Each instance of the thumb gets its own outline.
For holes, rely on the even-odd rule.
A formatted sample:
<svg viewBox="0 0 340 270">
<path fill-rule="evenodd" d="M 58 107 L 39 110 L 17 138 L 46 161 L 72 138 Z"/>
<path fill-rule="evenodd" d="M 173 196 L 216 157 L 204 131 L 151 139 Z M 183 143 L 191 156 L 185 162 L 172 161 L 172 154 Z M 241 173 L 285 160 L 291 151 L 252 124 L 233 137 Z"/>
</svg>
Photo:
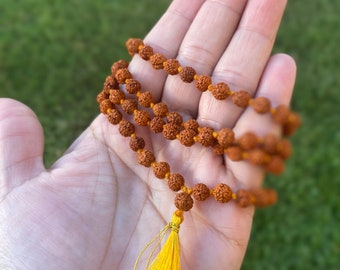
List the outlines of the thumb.
<svg viewBox="0 0 340 270">
<path fill-rule="evenodd" d="M 1 98 L 0 101 L 0 198 L 22 184 L 26 181 L 36 176 L 45 170 L 42 159 L 44 147 L 44 137 L 42 127 L 33 111 L 26 106 L 19 102 L 11 99 Z"/>
</svg>

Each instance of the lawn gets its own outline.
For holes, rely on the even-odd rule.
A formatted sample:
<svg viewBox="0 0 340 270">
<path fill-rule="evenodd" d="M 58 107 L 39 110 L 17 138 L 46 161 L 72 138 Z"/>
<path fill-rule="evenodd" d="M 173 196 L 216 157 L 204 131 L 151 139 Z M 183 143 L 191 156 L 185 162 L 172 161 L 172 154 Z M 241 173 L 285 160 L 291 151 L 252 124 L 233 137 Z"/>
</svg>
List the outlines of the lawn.
<svg viewBox="0 0 340 270">
<path fill-rule="evenodd" d="M 339 48 L 340 40 L 340 1 L 326 0 L 319 1 L 291 0 L 288 5 L 274 51 L 290 53 L 297 60 L 298 76 L 292 106 L 303 117 L 303 125 L 293 138 L 294 156 L 288 161 L 286 173 L 279 177 L 268 177 L 266 185 L 278 189 L 280 202 L 271 208 L 257 211 L 250 243 L 242 269 L 340 269 L 340 123 L 340 52 Z M 36 112 L 44 127 L 46 139 L 45 162 L 48 167 L 59 157 L 98 113 L 97 106 L 94 100 L 113 61 L 127 57 L 123 44 L 129 36 L 144 37 L 168 5 L 169 0 L 123 0 L 76 0 L 62 1 L 24 0 L 20 1 L 0 0 L 0 97 L 12 97 L 25 103 Z"/>
</svg>

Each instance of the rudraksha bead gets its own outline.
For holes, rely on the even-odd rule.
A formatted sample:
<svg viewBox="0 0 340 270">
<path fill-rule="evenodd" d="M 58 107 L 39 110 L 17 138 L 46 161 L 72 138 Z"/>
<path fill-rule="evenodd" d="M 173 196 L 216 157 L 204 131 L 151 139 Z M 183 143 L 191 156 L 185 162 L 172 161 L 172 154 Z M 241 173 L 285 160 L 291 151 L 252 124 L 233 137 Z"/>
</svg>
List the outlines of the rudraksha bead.
<svg viewBox="0 0 340 270">
<path fill-rule="evenodd" d="M 115 77 L 118 83 L 123 84 L 127 81 L 126 80 L 130 79 L 132 78 L 132 74 L 130 72 L 127 68 L 123 68 L 116 71 L 118 72 L 115 73 Z"/>
<path fill-rule="evenodd" d="M 190 83 L 194 80 L 194 76 L 196 75 L 196 72 L 194 68 L 187 66 L 185 67 L 180 67 L 179 69 L 179 73 L 180 77 L 183 82 Z"/>
<path fill-rule="evenodd" d="M 147 92 L 143 92 L 138 95 L 138 101 L 140 105 L 146 108 L 150 107 L 150 104 L 153 103 L 153 98 L 152 94 L 148 91 Z"/>
<path fill-rule="evenodd" d="M 256 136 L 253 132 L 246 132 L 239 138 L 236 141 L 241 148 L 245 150 L 249 150 L 255 148 L 258 142 L 258 140 Z"/>
<path fill-rule="evenodd" d="M 223 183 L 219 183 L 213 188 L 212 193 L 212 194 L 217 202 L 223 203 L 227 203 L 228 202 L 232 199 L 232 195 L 233 193 L 230 187 L 227 185 Z"/>
<path fill-rule="evenodd" d="M 143 110 L 135 110 L 134 115 L 134 120 L 137 125 L 142 126 L 147 126 L 151 119 L 151 117 L 149 113 L 147 111 Z"/>
<path fill-rule="evenodd" d="M 127 92 L 131 94 L 135 94 L 141 90 L 141 85 L 137 80 L 133 79 L 129 79 L 126 83 L 125 87 Z"/>
<path fill-rule="evenodd" d="M 161 55 L 163 54 L 157 53 L 150 56 L 150 61 L 154 69 L 158 69 L 157 70 L 165 68 L 163 64 L 166 60 L 165 56 Z"/>
<path fill-rule="evenodd" d="M 248 152 L 248 159 L 252 164 L 257 165 L 262 165 L 266 164 L 269 160 L 267 159 L 269 158 L 265 153 L 263 150 L 259 149 L 254 149 Z"/>
<path fill-rule="evenodd" d="M 127 48 L 129 54 L 132 56 L 137 53 L 138 53 L 139 49 L 140 46 L 144 46 L 143 40 L 135 38 L 131 38 L 127 40 L 125 44 Z"/>
<path fill-rule="evenodd" d="M 116 79 L 115 78 L 111 76 L 107 76 L 104 83 L 104 89 L 109 90 L 109 89 L 113 89 L 118 87 L 118 83 Z"/>
<path fill-rule="evenodd" d="M 193 130 L 189 129 L 184 129 L 178 134 L 178 138 L 181 143 L 182 144 L 188 147 L 189 147 L 196 143 L 195 142 L 194 138 L 196 134 L 197 133 Z"/>
<path fill-rule="evenodd" d="M 135 151 L 136 151 L 144 149 L 145 145 L 145 142 L 143 138 L 141 137 L 136 136 L 132 136 L 130 139 L 129 145 L 132 150 Z"/>
<path fill-rule="evenodd" d="M 283 125 L 282 131 L 284 136 L 291 136 L 295 131 L 301 124 L 302 121 L 300 116 L 296 113 L 295 112 L 291 112 L 288 117 L 288 121 Z"/>
<path fill-rule="evenodd" d="M 125 99 L 125 95 L 123 91 L 119 89 L 113 89 L 109 91 L 110 95 L 109 96 L 110 101 L 115 104 L 117 105 L 122 103 L 120 102 L 123 101 Z"/>
<path fill-rule="evenodd" d="M 238 146 L 230 146 L 232 147 L 228 147 L 225 151 L 230 160 L 235 161 L 241 161 L 243 158 L 243 153 L 242 149 Z"/>
<path fill-rule="evenodd" d="M 206 75 L 196 75 L 194 79 L 195 79 L 196 82 L 195 83 L 197 89 L 203 92 L 207 90 L 208 88 L 212 83 L 211 77 Z"/>
<path fill-rule="evenodd" d="M 196 183 L 193 188 L 193 192 L 192 194 L 195 199 L 199 201 L 203 201 L 207 199 L 210 195 L 210 191 L 208 187 L 205 184 L 201 183 Z"/>
<path fill-rule="evenodd" d="M 99 105 L 101 113 L 106 114 L 107 114 L 109 110 L 114 108 L 114 104 L 108 99 L 105 99 L 101 101 Z"/>
<path fill-rule="evenodd" d="M 285 139 L 283 139 L 278 143 L 277 148 L 277 153 L 284 159 L 286 159 L 291 156 L 292 151 L 292 147 L 291 142 Z"/>
<path fill-rule="evenodd" d="M 264 207 L 272 205 L 276 203 L 277 201 L 277 194 L 275 190 L 271 189 L 257 189 L 255 190 L 251 190 L 250 192 L 254 198 L 252 204 L 256 207 Z"/>
<path fill-rule="evenodd" d="M 165 124 L 165 122 L 163 118 L 157 116 L 155 117 L 150 121 L 149 125 L 151 130 L 155 133 L 161 133 L 163 131 L 163 127 Z"/>
<path fill-rule="evenodd" d="M 233 93 L 232 98 L 233 103 L 237 106 L 243 108 L 247 107 L 249 104 L 249 100 L 250 102 L 251 97 L 250 93 L 244 90 L 240 90 L 238 91 Z"/>
<path fill-rule="evenodd" d="M 120 121 L 119 126 L 119 131 L 122 136 L 127 137 L 131 136 L 135 131 L 135 127 L 132 123 L 124 119 Z"/>
<path fill-rule="evenodd" d="M 145 60 L 149 60 L 150 58 L 153 54 L 153 48 L 147 45 L 140 47 L 139 50 L 139 54 L 141 58 Z"/>
<path fill-rule="evenodd" d="M 172 123 L 177 125 L 181 125 L 183 123 L 183 119 L 181 115 L 177 112 L 169 112 L 166 116 L 166 118 L 168 122 L 168 123 Z"/>
<path fill-rule="evenodd" d="M 114 125 L 118 124 L 122 119 L 122 114 L 116 109 L 111 109 L 109 113 L 107 114 L 107 118 L 110 123 Z"/>
<path fill-rule="evenodd" d="M 223 155 L 224 153 L 225 148 L 223 147 L 216 141 L 214 145 L 212 146 L 213 152 L 217 155 Z"/>
<path fill-rule="evenodd" d="M 194 119 L 190 119 L 188 120 L 183 123 L 183 127 L 186 129 L 188 129 L 193 130 L 197 135 L 198 131 L 199 125 L 197 121 Z"/>
<path fill-rule="evenodd" d="M 169 188 L 173 191 L 179 191 L 184 184 L 185 181 L 182 175 L 180 174 L 170 174 L 170 176 L 168 178 L 168 184 Z"/>
<path fill-rule="evenodd" d="M 200 127 L 197 137 L 197 141 L 201 143 L 203 146 L 208 147 L 212 146 L 214 144 L 215 140 L 214 136 L 213 135 L 214 130 L 212 128 L 208 127 L 202 127 L 201 129 Z"/>
<path fill-rule="evenodd" d="M 221 146 L 225 148 L 231 146 L 233 143 L 235 138 L 234 136 L 234 132 L 229 128 L 224 128 L 220 130 L 219 130 L 217 134 L 217 138 L 216 138 L 218 142 Z"/>
<path fill-rule="evenodd" d="M 262 114 L 269 112 L 271 108 L 271 105 L 269 99 L 265 97 L 258 97 L 254 99 L 253 99 L 251 103 L 251 104 L 253 108 L 257 113 Z"/>
<path fill-rule="evenodd" d="M 146 167 L 150 167 L 153 162 L 155 162 L 155 158 L 154 154 L 150 151 L 145 149 L 142 150 L 137 152 L 138 154 L 138 163 Z"/>
<path fill-rule="evenodd" d="M 290 113 L 290 109 L 285 105 L 279 105 L 279 106 L 275 108 L 273 115 L 274 121 L 275 121 L 280 124 L 285 124 L 287 121 Z"/>
<path fill-rule="evenodd" d="M 152 107 L 153 113 L 154 111 L 155 116 L 164 117 L 165 117 L 168 112 L 168 107 L 165 103 L 161 102 L 160 102 L 156 104 Z"/>
<path fill-rule="evenodd" d="M 241 189 L 237 191 L 236 196 L 236 202 L 240 207 L 244 208 L 249 206 L 252 205 L 252 201 L 251 194 L 249 191 L 242 189 Z"/>
<path fill-rule="evenodd" d="M 270 161 L 266 164 L 265 169 L 269 172 L 275 174 L 273 175 L 278 175 L 280 174 L 284 171 L 285 167 L 285 166 L 284 162 L 282 158 L 276 155 L 273 156 L 272 155 Z"/>
<path fill-rule="evenodd" d="M 127 61 L 123 60 L 120 60 L 112 64 L 111 69 L 112 75 L 114 76 L 116 72 L 120 69 L 125 68 L 127 68 L 129 64 Z"/>
<path fill-rule="evenodd" d="M 98 104 L 100 104 L 103 100 L 108 99 L 109 99 L 109 91 L 104 89 L 99 93 L 98 94 L 96 98 Z"/>
<path fill-rule="evenodd" d="M 209 89 L 212 93 L 214 97 L 218 100 L 223 100 L 227 98 L 231 93 L 229 86 L 225 83 L 223 82 L 222 82 L 209 86 Z"/>
<path fill-rule="evenodd" d="M 272 134 L 268 134 L 264 136 L 263 139 L 262 143 L 264 151 L 265 151 L 269 154 L 275 154 L 277 151 L 277 146 L 279 142 L 280 141 L 278 137 Z"/>
<path fill-rule="evenodd" d="M 121 104 L 123 110 L 128 114 L 133 114 L 134 112 L 138 107 L 138 106 L 137 102 L 133 99 L 125 99 Z"/>
<path fill-rule="evenodd" d="M 180 126 L 177 125 L 172 123 L 168 123 L 163 126 L 163 135 L 166 139 L 171 140 L 172 140 L 176 139 L 176 135 L 180 132 Z"/>
<path fill-rule="evenodd" d="M 152 164 L 153 170 L 154 173 L 157 178 L 161 179 L 165 178 L 165 177 L 169 172 L 170 174 L 170 167 L 168 163 L 166 162 L 154 162 L 156 163 Z"/>
<path fill-rule="evenodd" d="M 193 206 L 193 202 L 194 204 L 192 197 L 188 194 L 184 192 L 179 192 L 181 193 L 176 194 L 175 201 L 175 205 L 179 210 L 184 211 L 189 211 Z"/>
<path fill-rule="evenodd" d="M 165 61 L 163 65 L 164 65 L 164 69 L 166 72 L 167 73 L 171 75 L 175 75 L 179 73 L 178 69 L 180 66 L 180 64 L 178 60 L 174 59 L 169 59 Z"/>
</svg>

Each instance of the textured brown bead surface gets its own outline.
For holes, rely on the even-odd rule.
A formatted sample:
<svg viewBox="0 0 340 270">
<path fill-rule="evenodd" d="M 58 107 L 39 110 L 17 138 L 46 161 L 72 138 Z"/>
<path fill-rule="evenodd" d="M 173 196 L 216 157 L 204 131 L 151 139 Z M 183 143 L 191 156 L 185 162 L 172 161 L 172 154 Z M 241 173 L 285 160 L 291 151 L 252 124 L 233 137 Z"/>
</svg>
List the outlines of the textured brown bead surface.
<svg viewBox="0 0 340 270">
<path fill-rule="evenodd" d="M 241 161 L 243 158 L 243 151 L 240 147 L 236 146 L 230 146 L 232 147 L 228 147 L 225 151 L 228 156 L 230 160 L 235 161 Z"/>
<path fill-rule="evenodd" d="M 254 149 L 248 152 L 248 158 L 251 163 L 255 165 L 262 165 L 266 164 L 269 160 L 268 161 L 268 157 L 263 150 L 259 149 Z"/>
<path fill-rule="evenodd" d="M 252 197 L 250 192 L 246 190 L 242 189 L 240 189 L 236 194 L 236 202 L 239 206 L 245 208 L 243 207 L 248 207 L 248 206 L 252 205 Z"/>
<path fill-rule="evenodd" d="M 140 46 L 144 46 L 143 40 L 135 38 L 131 38 L 127 40 L 125 44 L 127 48 L 129 54 L 132 56 L 137 53 L 138 53 L 139 49 Z"/>
<path fill-rule="evenodd" d="M 209 89 L 212 93 L 214 97 L 218 100 L 223 100 L 225 99 L 231 94 L 229 86 L 225 83 L 223 82 L 221 82 L 210 86 Z"/>
<path fill-rule="evenodd" d="M 212 146 L 213 152 L 217 155 L 223 155 L 224 153 L 224 147 L 223 147 L 219 144 L 217 143 L 219 142 L 214 142 L 216 143 Z"/>
<path fill-rule="evenodd" d="M 131 79 L 132 77 L 132 75 L 127 68 L 125 68 L 117 70 L 116 74 L 115 72 L 115 77 L 118 83 L 123 84 L 124 84 L 127 79 Z"/>
<path fill-rule="evenodd" d="M 168 163 L 166 162 L 156 162 L 153 166 L 153 171 L 156 177 L 160 179 L 161 179 L 165 178 L 166 174 L 170 173 L 170 167 Z"/>
<path fill-rule="evenodd" d="M 286 159 L 290 157 L 292 153 L 292 147 L 291 142 L 285 139 L 283 139 L 278 143 L 277 148 L 277 153 L 284 159 Z"/>
<path fill-rule="evenodd" d="M 200 142 L 203 146 L 208 147 L 212 146 L 215 143 L 215 139 L 213 135 L 214 130 L 212 128 L 208 127 L 202 127 L 201 129 L 200 127 L 197 137 L 197 141 Z"/>
<path fill-rule="evenodd" d="M 283 135 L 286 136 L 291 136 L 301 124 L 302 123 L 302 119 L 301 118 L 297 113 L 291 112 L 288 117 L 288 118 L 287 122 L 283 125 Z"/>
<path fill-rule="evenodd" d="M 167 60 L 162 54 L 158 53 L 155 54 L 154 54 L 150 57 L 150 61 L 154 69 L 160 70 L 158 69 L 163 69 L 164 67 L 163 63 Z"/>
<path fill-rule="evenodd" d="M 156 104 L 155 104 L 152 109 L 155 115 L 155 116 L 164 117 L 165 117 L 168 112 L 168 107 L 165 103 L 161 102 L 160 102 Z"/>
<path fill-rule="evenodd" d="M 250 93 L 244 90 L 240 90 L 236 92 L 232 95 L 232 100 L 235 105 L 239 107 L 244 108 L 248 106 L 250 101 L 251 97 Z"/>
<path fill-rule="evenodd" d="M 269 154 L 275 154 L 277 151 L 277 146 L 280 140 L 278 137 L 273 134 L 268 134 L 263 137 L 263 141 L 262 143 L 264 151 L 268 153 Z"/>
<path fill-rule="evenodd" d="M 111 76 L 107 76 L 104 83 L 104 89 L 109 90 L 109 89 L 113 89 L 118 87 L 118 83 L 116 79 L 115 78 Z"/>
<path fill-rule="evenodd" d="M 144 46 L 139 49 L 139 54 L 141 58 L 145 60 L 149 60 L 150 58 L 153 54 L 153 48 L 147 45 Z"/>
<path fill-rule="evenodd" d="M 256 97 L 252 102 L 252 106 L 255 111 L 260 114 L 263 114 L 269 112 L 271 108 L 271 105 L 269 99 L 264 97 Z"/>
<path fill-rule="evenodd" d="M 183 123 L 183 119 L 181 115 L 177 112 L 171 112 L 166 115 L 166 120 L 167 118 L 168 123 L 172 123 L 177 125 L 181 125 Z"/>
<path fill-rule="evenodd" d="M 114 108 L 114 104 L 108 99 L 105 99 L 101 101 L 99 105 L 101 113 L 106 114 L 109 112 L 107 111 Z"/>
<path fill-rule="evenodd" d="M 114 125 L 118 124 L 122 119 L 122 114 L 116 109 L 111 109 L 109 113 L 107 114 L 107 118 L 110 123 Z"/>
<path fill-rule="evenodd" d="M 274 157 L 273 155 L 267 165 L 266 163 L 265 169 L 269 172 L 275 174 L 273 175 L 278 175 L 282 173 L 284 171 L 285 167 L 285 165 L 283 159 L 280 157 L 275 155 Z"/>
<path fill-rule="evenodd" d="M 119 126 L 119 131 L 122 136 L 127 137 L 131 136 L 131 133 L 132 135 L 135 131 L 135 128 L 133 124 L 132 123 L 128 121 L 123 119 L 123 120 L 120 121 Z"/>
<path fill-rule="evenodd" d="M 223 183 L 219 183 L 212 191 L 212 194 L 217 202 L 224 203 L 226 203 L 230 201 L 232 197 L 232 192 L 231 188 L 227 185 Z"/>
<path fill-rule="evenodd" d="M 254 199 L 253 200 L 253 205 L 256 207 L 266 207 L 275 204 L 277 201 L 277 194 L 275 190 L 271 189 L 255 189 L 257 190 L 252 190 L 250 191 Z"/>
<path fill-rule="evenodd" d="M 145 142 L 143 138 L 142 137 L 134 136 L 130 138 L 130 140 L 129 144 L 130 148 L 134 151 L 136 151 L 144 149 L 145 145 Z"/>
<path fill-rule="evenodd" d="M 179 73 L 180 77 L 183 82 L 190 83 L 194 80 L 194 76 L 196 75 L 196 72 L 194 68 L 187 66 L 185 67 L 180 68 Z"/>
<path fill-rule="evenodd" d="M 290 112 L 290 110 L 288 106 L 284 105 L 279 105 L 279 106 L 275 108 L 275 113 L 274 111 L 273 117 L 276 122 L 280 124 L 283 124 L 287 122 Z"/>
<path fill-rule="evenodd" d="M 245 150 L 249 150 L 255 148 L 258 142 L 256 135 L 252 132 L 245 132 L 241 137 L 237 139 L 237 142 L 240 147 Z"/>
<path fill-rule="evenodd" d="M 166 139 L 171 140 L 177 139 L 176 138 L 177 134 L 179 134 L 180 130 L 180 126 L 170 123 L 168 123 L 163 126 L 163 135 Z"/>
<path fill-rule="evenodd" d="M 138 154 L 138 163 L 146 167 L 150 167 L 151 165 L 155 160 L 154 154 L 151 151 L 144 149 L 141 151 L 137 152 Z"/>
<path fill-rule="evenodd" d="M 169 188 L 173 191 L 179 191 L 184 184 L 185 181 L 182 175 L 180 174 L 170 174 L 170 175 L 168 179 L 168 184 Z"/>
<path fill-rule="evenodd" d="M 129 79 L 126 83 L 125 88 L 126 86 L 126 91 L 131 94 L 135 94 L 141 90 L 141 85 L 137 80 L 133 79 Z"/>
<path fill-rule="evenodd" d="M 147 111 L 143 110 L 136 110 L 134 113 L 134 120 L 137 125 L 142 126 L 147 126 L 151 119 L 151 117 L 149 113 Z"/>
<path fill-rule="evenodd" d="M 168 60 L 164 62 L 164 69 L 167 73 L 171 75 L 175 75 L 179 73 L 178 69 L 180 66 L 180 64 L 178 60 L 174 59 L 168 59 Z"/>
<path fill-rule="evenodd" d="M 175 201 L 175 205 L 179 210 L 184 211 L 189 211 L 193 206 L 193 202 L 194 204 L 192 197 L 188 194 L 184 192 L 179 192 L 181 193 L 176 194 Z"/>
<path fill-rule="evenodd" d="M 109 99 L 109 94 L 107 90 L 102 90 L 99 94 L 98 92 L 96 99 L 98 104 L 100 104 L 103 100 L 108 99 Z"/>
<path fill-rule="evenodd" d="M 121 105 L 123 110 L 128 114 L 133 114 L 135 110 L 136 110 L 138 105 L 137 106 L 137 102 L 133 99 L 125 99 L 122 103 Z"/>
<path fill-rule="evenodd" d="M 110 93 L 109 98 L 111 102 L 117 105 L 121 103 L 121 101 L 125 99 L 125 95 L 123 91 L 119 89 L 113 89 L 109 91 Z"/>
<path fill-rule="evenodd" d="M 196 132 L 190 129 L 184 129 L 178 134 L 178 138 L 181 143 L 182 144 L 188 147 L 189 147 L 196 143 L 195 142 L 194 138 L 196 134 Z"/>
<path fill-rule="evenodd" d="M 197 135 L 198 131 L 199 125 L 197 121 L 194 119 L 190 119 L 188 120 L 183 123 L 183 127 L 186 129 L 188 129 L 193 130 Z"/>
<path fill-rule="evenodd" d="M 207 90 L 208 88 L 212 83 L 211 77 L 206 75 L 197 75 L 195 78 L 196 82 L 195 83 L 197 89 L 203 92 Z"/>
<path fill-rule="evenodd" d="M 210 195 L 210 191 L 208 187 L 205 184 L 201 183 L 196 183 L 193 188 L 193 192 L 192 194 L 195 199 L 199 201 L 203 201 L 207 199 Z"/>
<path fill-rule="evenodd" d="M 229 128 L 224 128 L 220 130 L 219 129 L 217 136 L 217 140 L 220 145 L 225 148 L 231 146 L 233 143 L 235 138 L 234 136 L 234 132 Z"/>
<path fill-rule="evenodd" d="M 111 69 L 112 75 L 116 75 L 115 74 L 118 70 L 123 68 L 127 68 L 129 64 L 127 61 L 123 60 L 119 60 L 119 61 L 113 63 L 111 67 Z"/>
<path fill-rule="evenodd" d="M 150 107 L 150 104 L 153 103 L 153 98 L 152 94 L 148 91 L 147 92 L 143 92 L 138 95 L 138 101 L 140 105 L 146 108 Z"/>
<path fill-rule="evenodd" d="M 165 122 L 163 118 L 157 116 L 155 117 L 150 121 L 149 125 L 151 130 L 155 133 L 161 133 L 163 131 L 163 127 L 165 124 Z"/>
</svg>

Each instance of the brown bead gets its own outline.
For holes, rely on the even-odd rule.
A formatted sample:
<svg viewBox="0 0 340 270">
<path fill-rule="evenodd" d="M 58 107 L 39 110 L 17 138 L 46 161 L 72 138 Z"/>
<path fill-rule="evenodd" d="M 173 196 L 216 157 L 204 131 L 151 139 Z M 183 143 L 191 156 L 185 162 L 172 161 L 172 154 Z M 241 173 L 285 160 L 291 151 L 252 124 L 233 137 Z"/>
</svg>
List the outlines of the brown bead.
<svg viewBox="0 0 340 270">
<path fill-rule="evenodd" d="M 210 147 L 210 146 L 214 145 L 215 141 L 215 139 L 213 135 L 214 130 L 212 128 L 208 127 L 202 127 L 201 129 L 200 127 L 197 137 L 197 141 L 201 143 L 202 145 L 206 147 Z"/>
<path fill-rule="evenodd" d="M 255 148 L 258 142 L 258 140 L 256 136 L 253 132 L 245 132 L 241 137 L 236 140 L 239 146 L 244 150 L 249 150 Z"/>
<path fill-rule="evenodd" d="M 100 111 L 101 113 L 106 114 L 108 113 L 108 111 L 114 108 L 114 104 L 108 99 L 105 99 L 101 101 L 99 105 Z"/>
<path fill-rule="evenodd" d="M 141 137 L 136 136 L 132 136 L 130 139 L 129 145 L 132 150 L 135 151 L 136 151 L 144 149 L 145 145 L 145 142 L 143 138 Z"/>
<path fill-rule="evenodd" d="M 168 179 L 168 184 L 169 188 L 173 191 L 179 191 L 184 184 L 185 181 L 182 175 L 180 174 L 170 174 L 170 175 Z"/>
<path fill-rule="evenodd" d="M 277 146 L 279 142 L 280 141 L 278 137 L 272 134 L 268 134 L 263 137 L 263 141 L 262 143 L 264 151 L 268 153 L 269 154 L 275 154 L 277 151 Z"/>
<path fill-rule="evenodd" d="M 267 165 L 266 163 L 265 169 L 269 172 L 275 175 L 279 175 L 280 174 L 284 171 L 285 167 L 285 166 L 284 162 L 282 158 L 276 155 L 274 157 L 273 155 Z"/>
<path fill-rule="evenodd" d="M 292 147 L 291 142 L 285 139 L 282 139 L 277 145 L 277 153 L 284 159 L 286 159 L 290 157 L 292 153 Z"/>
<path fill-rule="evenodd" d="M 122 109 L 128 114 L 133 114 L 135 110 L 136 110 L 138 106 L 136 101 L 133 99 L 126 99 L 122 102 L 121 106 L 122 104 Z"/>
<path fill-rule="evenodd" d="M 164 67 L 163 63 L 167 60 L 162 54 L 158 53 L 151 55 L 150 57 L 150 61 L 154 69 L 159 70 L 159 69 L 163 69 Z"/>
<path fill-rule="evenodd" d="M 180 77 L 183 82 L 190 83 L 194 80 L 194 76 L 196 75 L 196 72 L 194 68 L 187 66 L 186 67 L 182 67 L 179 69 L 179 73 Z"/>
<path fill-rule="evenodd" d="M 151 117 L 150 115 L 147 111 L 143 110 L 136 110 L 134 113 L 134 122 L 139 126 L 147 126 L 151 119 Z"/>
<path fill-rule="evenodd" d="M 187 120 L 187 121 L 183 123 L 183 125 L 185 129 L 189 129 L 193 130 L 197 135 L 199 126 L 198 122 L 194 119 L 191 119 Z"/>
<path fill-rule="evenodd" d="M 172 123 L 177 125 L 181 125 L 183 123 L 183 119 L 181 115 L 177 112 L 171 112 L 166 115 L 166 120 L 167 118 L 168 123 Z"/>
<path fill-rule="evenodd" d="M 143 40 L 135 38 L 131 38 L 127 40 L 125 44 L 127 48 L 129 54 L 132 56 L 137 53 L 138 53 L 139 49 L 140 46 L 144 46 Z"/>
<path fill-rule="evenodd" d="M 151 165 L 155 160 L 154 154 L 151 151 L 144 149 L 142 151 L 138 151 L 138 163 L 146 167 L 150 167 Z"/>
<path fill-rule="evenodd" d="M 165 178 L 168 173 L 170 173 L 170 165 L 166 162 L 155 162 L 157 163 L 153 164 L 153 171 L 156 177 L 160 179 L 161 179 Z"/>
<path fill-rule="evenodd" d="M 253 202 L 252 202 L 255 207 L 265 207 L 270 206 L 276 203 L 277 201 L 278 200 L 276 191 L 272 189 L 258 189 L 254 190 L 251 190 L 250 192 L 253 198 Z"/>
<path fill-rule="evenodd" d="M 219 129 L 217 136 L 217 140 L 220 145 L 225 148 L 230 146 L 233 144 L 234 140 L 235 139 L 233 130 L 229 128 L 224 128 L 220 130 Z"/>
<path fill-rule="evenodd" d="M 164 62 L 164 69 L 166 72 L 167 73 L 171 75 L 175 75 L 179 73 L 178 69 L 180 66 L 180 64 L 178 60 L 174 59 L 169 59 Z"/>
<path fill-rule="evenodd" d="M 208 88 L 212 83 L 211 77 L 206 75 L 197 75 L 195 78 L 195 84 L 197 89 L 203 92 L 207 90 Z"/>
<path fill-rule="evenodd" d="M 151 130 L 155 133 L 161 133 L 163 131 L 163 127 L 165 124 L 165 122 L 163 118 L 157 116 L 155 117 L 150 121 L 149 125 Z"/>
<path fill-rule="evenodd" d="M 119 60 L 119 61 L 113 63 L 111 67 L 111 71 L 113 76 L 114 76 L 116 72 L 120 69 L 125 68 L 127 68 L 129 64 L 127 61 L 123 60 Z"/>
<path fill-rule="evenodd" d="M 141 90 L 141 85 L 137 80 L 133 79 L 129 79 L 126 83 L 125 88 L 126 86 L 126 91 L 131 94 L 135 94 Z"/>
<path fill-rule="evenodd" d="M 240 189 L 236 194 L 236 202 L 240 207 L 244 208 L 249 206 L 252 205 L 252 197 L 250 192 L 246 190 L 242 189 Z"/>
<path fill-rule="evenodd" d="M 286 136 L 291 136 L 301 124 L 302 123 L 302 119 L 301 118 L 297 113 L 291 112 L 288 117 L 288 118 L 287 122 L 283 125 L 283 135 Z"/>
<path fill-rule="evenodd" d="M 284 105 L 279 105 L 279 106 L 275 108 L 273 115 L 274 121 L 280 124 L 285 124 L 287 121 L 290 114 L 290 110 L 288 106 Z"/>
<path fill-rule="evenodd" d="M 118 87 L 118 83 L 116 79 L 115 78 L 111 76 L 107 76 L 104 83 L 104 89 L 106 90 L 113 89 Z"/>
<path fill-rule="evenodd" d="M 188 147 L 189 147 L 196 143 L 195 142 L 194 138 L 196 134 L 197 133 L 190 129 L 184 129 L 178 134 L 178 138 L 181 143 L 182 144 Z"/>
<path fill-rule="evenodd" d="M 209 89 L 212 93 L 214 97 L 218 100 L 223 100 L 227 98 L 231 93 L 229 86 L 225 83 L 223 82 L 221 82 L 210 86 Z"/>
<path fill-rule="evenodd" d="M 193 194 L 192 192 L 194 199 L 195 199 L 199 201 L 203 201 L 207 199 L 210 195 L 210 191 L 208 187 L 204 184 L 202 183 L 198 183 L 194 185 L 193 190 Z"/>
<path fill-rule="evenodd" d="M 248 106 L 250 101 L 251 97 L 250 93 L 244 90 L 239 90 L 241 91 L 234 92 L 234 94 L 232 96 L 232 100 L 235 105 L 239 107 L 244 108 Z"/>
<path fill-rule="evenodd" d="M 140 57 L 145 60 L 149 60 L 150 58 L 153 54 L 153 48 L 147 45 L 140 47 L 139 52 Z"/>
<path fill-rule="evenodd" d="M 224 153 L 224 149 L 226 149 L 219 144 L 217 143 L 219 142 L 214 142 L 216 143 L 212 146 L 213 152 L 217 155 L 223 155 Z"/>
<path fill-rule="evenodd" d="M 228 147 L 225 151 L 228 156 L 230 160 L 235 161 L 239 161 L 243 160 L 243 152 L 241 148 L 237 146 L 230 146 L 232 147 Z"/>
<path fill-rule="evenodd" d="M 108 99 L 109 99 L 109 93 L 108 91 L 104 89 L 105 90 L 103 90 L 97 95 L 96 99 L 98 104 L 100 104 L 103 100 Z"/>
<path fill-rule="evenodd" d="M 154 105 L 152 109 L 155 115 L 155 116 L 164 117 L 165 117 L 168 112 L 168 107 L 165 103 L 161 102 L 159 102 Z"/>
<path fill-rule="evenodd" d="M 110 94 L 109 98 L 111 102 L 117 105 L 121 104 L 121 102 L 125 99 L 125 95 L 123 91 L 119 89 L 112 89 L 111 91 L 110 89 Z"/>
<path fill-rule="evenodd" d="M 230 187 L 227 185 L 223 183 L 219 183 L 212 191 L 212 195 L 214 196 L 215 200 L 221 203 L 225 203 L 229 202 L 232 198 L 232 193 L 233 193 Z"/>
<path fill-rule="evenodd" d="M 179 210 L 184 211 L 189 211 L 193 206 L 193 202 L 194 204 L 192 197 L 188 194 L 184 192 L 179 192 L 181 193 L 176 194 L 175 201 L 175 205 Z"/>
<path fill-rule="evenodd" d="M 130 122 L 124 119 L 120 121 L 119 126 L 119 131 L 122 136 L 127 137 L 131 136 L 135 131 L 135 129 L 134 125 Z"/>
<path fill-rule="evenodd" d="M 248 159 L 252 164 L 257 165 L 262 165 L 266 164 L 269 160 L 268 154 L 267 156 L 264 151 L 260 149 L 253 149 L 248 152 Z"/>
<path fill-rule="evenodd" d="M 258 97 L 253 100 L 252 100 L 251 104 L 253 108 L 257 113 L 262 114 L 269 112 L 271 108 L 271 104 L 268 98 L 264 97 Z"/>
<path fill-rule="evenodd" d="M 153 103 L 153 97 L 151 93 L 151 92 L 147 91 L 147 92 L 140 93 L 138 96 L 138 101 L 140 105 L 146 108 L 150 107 L 150 104 Z"/>
<path fill-rule="evenodd" d="M 119 124 L 122 119 L 122 114 L 116 109 L 111 109 L 109 113 L 107 114 L 107 118 L 110 123 L 114 125 Z"/>
<path fill-rule="evenodd" d="M 127 68 L 121 68 L 123 69 L 119 69 L 115 74 L 115 77 L 118 83 L 123 84 L 127 82 L 125 81 L 132 78 L 132 75 Z"/>
<path fill-rule="evenodd" d="M 180 130 L 180 126 L 177 125 L 172 123 L 168 123 L 163 126 L 163 135 L 166 139 L 171 140 L 177 139 L 176 138 L 177 134 L 179 134 Z"/>
</svg>

